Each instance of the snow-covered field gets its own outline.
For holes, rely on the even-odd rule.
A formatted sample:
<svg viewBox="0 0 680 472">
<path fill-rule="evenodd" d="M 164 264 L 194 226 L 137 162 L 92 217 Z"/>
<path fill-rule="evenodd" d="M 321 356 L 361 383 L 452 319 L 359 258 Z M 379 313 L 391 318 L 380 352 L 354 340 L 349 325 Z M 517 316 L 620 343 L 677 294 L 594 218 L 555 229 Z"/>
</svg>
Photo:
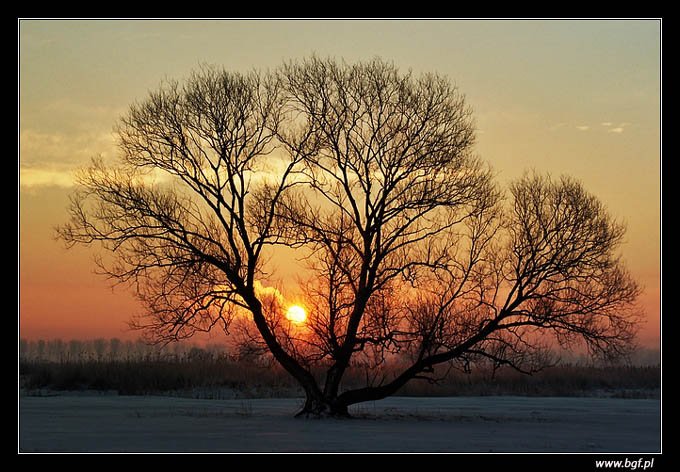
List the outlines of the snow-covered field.
<svg viewBox="0 0 680 472">
<path fill-rule="evenodd" d="M 41 397 L 20 396 L 19 401 L 19 452 L 86 452 L 490 452 L 633 452 L 650 453 L 659 452 L 661 447 L 661 416 L 659 400 L 592 398 L 460 397 L 438 398 L 416 398 L 398 397 L 357 405 L 352 410 L 356 418 L 349 420 L 294 419 L 293 415 L 302 403 L 300 399 L 205 400 L 169 397 L 100 395 L 96 396 L 61 395 Z"/>
</svg>

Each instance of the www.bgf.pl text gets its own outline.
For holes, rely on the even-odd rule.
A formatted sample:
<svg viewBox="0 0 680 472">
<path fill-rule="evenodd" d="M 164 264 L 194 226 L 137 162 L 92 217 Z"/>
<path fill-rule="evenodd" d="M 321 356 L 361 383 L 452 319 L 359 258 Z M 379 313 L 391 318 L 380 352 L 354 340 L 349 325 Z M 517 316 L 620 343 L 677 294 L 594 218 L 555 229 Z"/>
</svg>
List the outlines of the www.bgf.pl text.
<svg viewBox="0 0 680 472">
<path fill-rule="evenodd" d="M 627 458 L 624 460 L 596 460 L 596 468 L 610 469 L 647 470 L 654 468 L 654 458 L 633 460 Z"/>
</svg>

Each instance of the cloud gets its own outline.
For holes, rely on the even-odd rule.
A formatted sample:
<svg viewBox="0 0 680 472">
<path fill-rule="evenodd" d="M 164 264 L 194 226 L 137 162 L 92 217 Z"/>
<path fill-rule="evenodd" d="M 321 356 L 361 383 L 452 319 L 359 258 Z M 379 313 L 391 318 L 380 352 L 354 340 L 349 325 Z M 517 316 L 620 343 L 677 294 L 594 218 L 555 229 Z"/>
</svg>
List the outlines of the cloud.
<svg viewBox="0 0 680 472">
<path fill-rule="evenodd" d="M 627 122 L 624 122 L 617 124 L 611 121 L 603 121 L 599 123 L 599 127 L 606 128 L 603 130 L 608 133 L 612 133 L 619 134 L 623 133 L 626 127 L 631 126 L 631 123 Z M 592 130 L 598 130 L 597 125 L 582 124 L 578 125 L 572 124 L 569 126 L 573 126 L 572 130 L 573 129 L 584 132 Z M 549 129 L 553 131 L 562 128 L 568 124 L 565 123 L 558 123 L 551 126 Z"/>
<path fill-rule="evenodd" d="M 550 129 L 552 131 L 562 128 L 568 125 L 567 124 L 567 123 L 562 122 L 551 126 Z"/>
<path fill-rule="evenodd" d="M 55 164 L 79 164 L 87 162 L 94 156 L 108 153 L 113 154 L 115 149 L 112 133 L 96 132 L 84 132 L 71 134 L 58 132 L 43 132 L 33 129 L 24 128 L 20 132 L 20 159 L 23 164 L 28 164 L 32 167 L 37 167 L 42 163 L 51 167 Z"/>
<path fill-rule="evenodd" d="M 264 286 L 261 282 L 256 280 L 254 283 L 254 289 L 256 294 L 260 297 L 267 296 L 272 298 L 276 300 L 279 304 L 284 305 L 285 301 L 283 296 L 279 290 L 275 287 L 269 286 Z"/>
<path fill-rule="evenodd" d="M 19 173 L 20 187 L 23 189 L 41 187 L 56 187 L 69 188 L 75 185 L 74 176 L 76 170 L 89 163 L 92 157 L 99 155 L 113 154 L 113 141 L 110 133 L 97 132 L 81 133 L 45 132 L 29 128 L 25 128 L 20 131 L 19 156 L 20 166 Z"/>
<path fill-rule="evenodd" d="M 615 133 L 619 134 L 623 133 L 625 128 L 631 125 L 631 123 L 627 122 L 622 122 L 624 123 L 620 123 L 617 127 L 611 128 L 607 131 L 610 133 Z"/>
<path fill-rule="evenodd" d="M 54 187 L 69 188 L 75 185 L 74 174 L 72 171 L 44 168 L 20 168 L 20 188 L 29 189 L 40 187 Z"/>
<path fill-rule="evenodd" d="M 268 305 L 270 309 L 274 307 L 282 309 L 288 305 L 288 303 L 283 295 L 278 288 L 271 286 L 264 286 L 261 282 L 256 280 L 254 283 L 254 289 L 255 293 L 260 300 Z M 247 309 L 245 309 L 245 302 L 240 295 L 233 293 L 233 288 L 226 285 L 215 285 L 212 290 L 214 295 L 220 294 L 225 297 L 231 298 L 232 302 L 237 304 L 233 306 L 236 310 L 236 313 L 249 316 Z M 227 298 L 223 298 L 215 302 L 217 307 L 224 307 L 227 302 Z"/>
</svg>

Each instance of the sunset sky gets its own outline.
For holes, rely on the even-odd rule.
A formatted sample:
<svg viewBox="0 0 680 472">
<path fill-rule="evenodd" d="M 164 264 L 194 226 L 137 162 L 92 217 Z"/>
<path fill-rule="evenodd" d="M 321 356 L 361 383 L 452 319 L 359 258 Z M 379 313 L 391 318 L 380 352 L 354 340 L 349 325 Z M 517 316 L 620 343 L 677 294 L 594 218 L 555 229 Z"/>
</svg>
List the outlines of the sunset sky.
<svg viewBox="0 0 680 472">
<path fill-rule="evenodd" d="M 131 103 L 142 99 L 165 78 L 182 79 L 204 62 L 239 71 L 273 68 L 290 59 L 300 59 L 313 55 L 356 61 L 380 57 L 414 73 L 434 71 L 447 76 L 457 85 L 473 109 L 478 129 L 476 151 L 494 167 L 502 184 L 530 169 L 574 176 L 603 201 L 613 216 L 628 223 L 623 258 L 645 289 L 640 301 L 648 317 L 640 340 L 651 348 L 659 345 L 661 262 L 661 25 L 657 20 L 198 20 L 22 20 L 18 22 L 19 44 L 19 336 L 29 339 L 137 338 L 138 333 L 128 333 L 126 323 L 140 308 L 129 293 L 120 288 L 112 289 L 107 280 L 93 274 L 92 251 L 86 248 L 67 249 L 54 238 L 54 227 L 67 221 L 68 194 L 73 190 L 72 173 L 97 155 L 115 156 L 112 127 Z"/>
</svg>

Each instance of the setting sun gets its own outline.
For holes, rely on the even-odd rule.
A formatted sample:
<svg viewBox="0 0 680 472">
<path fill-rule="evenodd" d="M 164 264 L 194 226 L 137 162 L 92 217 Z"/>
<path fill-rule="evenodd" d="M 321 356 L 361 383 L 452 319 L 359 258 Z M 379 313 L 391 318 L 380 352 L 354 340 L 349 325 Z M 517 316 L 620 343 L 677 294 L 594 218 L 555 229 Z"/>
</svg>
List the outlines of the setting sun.
<svg viewBox="0 0 680 472">
<path fill-rule="evenodd" d="M 303 307 L 296 305 L 292 305 L 288 310 L 286 316 L 287 319 L 296 323 L 303 323 L 306 319 L 306 313 Z"/>
</svg>

